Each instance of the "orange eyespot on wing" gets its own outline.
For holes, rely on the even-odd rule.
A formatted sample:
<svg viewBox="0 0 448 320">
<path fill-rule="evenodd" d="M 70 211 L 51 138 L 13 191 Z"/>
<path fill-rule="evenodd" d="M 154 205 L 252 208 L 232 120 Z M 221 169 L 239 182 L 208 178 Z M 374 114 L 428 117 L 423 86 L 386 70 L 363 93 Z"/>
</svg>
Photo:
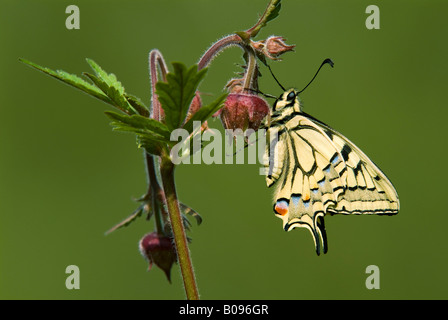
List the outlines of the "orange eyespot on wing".
<svg viewBox="0 0 448 320">
<path fill-rule="evenodd" d="M 274 212 L 279 215 L 283 216 L 287 214 L 289 209 L 289 203 L 288 201 L 284 199 L 279 199 L 274 206 Z"/>
</svg>

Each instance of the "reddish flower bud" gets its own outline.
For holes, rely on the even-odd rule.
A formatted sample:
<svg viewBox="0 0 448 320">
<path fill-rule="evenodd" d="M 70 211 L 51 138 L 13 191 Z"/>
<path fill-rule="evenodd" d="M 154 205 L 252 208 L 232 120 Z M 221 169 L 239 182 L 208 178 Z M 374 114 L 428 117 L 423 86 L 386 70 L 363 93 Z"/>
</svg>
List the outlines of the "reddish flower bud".
<svg viewBox="0 0 448 320">
<path fill-rule="evenodd" d="M 232 93 L 228 95 L 220 114 L 223 125 L 226 129 L 241 129 L 244 131 L 249 128 L 255 130 L 259 128 L 261 122 L 270 111 L 268 104 L 265 100 L 255 95 L 239 93 Z"/>
<path fill-rule="evenodd" d="M 175 248 L 171 238 L 161 235 L 156 232 L 151 232 L 153 233 L 146 234 L 141 240 L 139 244 L 139 249 L 144 258 L 149 262 L 149 266 L 148 270 L 152 270 L 151 269 L 153 263 L 165 272 L 166 275 L 169 282 L 171 282 L 170 277 L 170 273 L 173 263 L 177 261 L 177 256 Z"/>
<path fill-rule="evenodd" d="M 195 95 L 190 105 L 185 121 L 186 123 L 202 106 L 202 100 L 200 96 L 200 92 L 198 91 L 196 91 Z M 208 125 L 206 120 L 202 125 L 201 128 L 202 132 L 203 131 L 208 129 Z"/>
<path fill-rule="evenodd" d="M 290 46 L 285 44 L 285 38 L 278 36 L 272 36 L 265 40 L 256 42 L 252 42 L 252 47 L 258 51 L 262 53 L 269 58 L 273 60 L 279 60 L 279 56 L 286 52 L 295 50 L 295 44 Z"/>
<path fill-rule="evenodd" d="M 185 121 L 188 121 L 194 113 L 195 113 L 200 109 L 202 105 L 202 101 L 200 95 L 200 94 L 197 90 L 195 94 L 195 95 L 190 105 L 187 116 L 187 120 Z"/>
</svg>

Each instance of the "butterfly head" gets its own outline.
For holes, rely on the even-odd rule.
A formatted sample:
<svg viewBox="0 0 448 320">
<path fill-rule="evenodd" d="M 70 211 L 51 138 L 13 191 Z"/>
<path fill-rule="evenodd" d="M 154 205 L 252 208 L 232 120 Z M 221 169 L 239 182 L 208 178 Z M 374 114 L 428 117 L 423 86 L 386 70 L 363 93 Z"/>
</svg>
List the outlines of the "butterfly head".
<svg viewBox="0 0 448 320">
<path fill-rule="evenodd" d="M 276 112 L 282 112 L 291 110 L 291 112 L 301 112 L 301 106 L 298 95 L 298 91 L 293 88 L 292 88 L 288 90 L 287 90 L 282 94 L 277 99 L 273 107 L 273 111 Z"/>
</svg>

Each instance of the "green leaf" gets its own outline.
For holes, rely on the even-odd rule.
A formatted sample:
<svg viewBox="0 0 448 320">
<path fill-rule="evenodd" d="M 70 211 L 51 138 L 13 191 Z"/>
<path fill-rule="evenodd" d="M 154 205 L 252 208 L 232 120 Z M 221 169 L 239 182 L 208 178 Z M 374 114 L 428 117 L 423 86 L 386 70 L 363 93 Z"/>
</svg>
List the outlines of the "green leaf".
<svg viewBox="0 0 448 320">
<path fill-rule="evenodd" d="M 120 81 L 119 82 L 114 74 L 109 74 L 100 67 L 96 62 L 91 59 L 85 59 L 91 67 L 95 73 L 95 76 L 88 73 L 84 73 L 85 77 L 86 76 L 112 100 L 115 106 L 126 113 L 131 114 L 138 114 L 138 111 L 127 101 L 125 90 Z"/>
<path fill-rule="evenodd" d="M 219 97 L 214 101 L 208 105 L 206 106 L 201 107 L 197 112 L 193 114 L 191 118 L 187 121 L 183 127 L 186 130 L 190 133 L 192 132 L 193 128 L 193 121 L 201 121 L 201 123 L 205 121 L 221 108 L 227 96 L 227 92 Z"/>
<path fill-rule="evenodd" d="M 86 72 L 83 72 L 83 75 L 93 82 L 94 85 L 102 91 L 102 93 L 107 95 L 108 86 L 106 83 L 96 76 Z"/>
<path fill-rule="evenodd" d="M 116 122 L 117 124 L 121 124 L 137 130 L 139 129 L 154 133 L 155 134 L 161 136 L 165 140 L 169 141 L 171 133 L 165 125 L 159 121 L 141 116 L 142 115 L 135 114 L 131 116 L 122 114 L 119 114 L 115 112 L 110 111 L 106 111 L 105 114 L 110 118 Z"/>
<path fill-rule="evenodd" d="M 192 100 L 198 87 L 206 72 L 205 68 L 199 71 L 196 64 L 188 69 L 184 64 L 177 62 L 173 62 L 174 73 L 167 73 L 167 82 L 158 82 L 156 85 L 156 92 L 165 114 L 165 120 L 167 127 L 171 130 L 178 128 L 183 124 Z"/>
<path fill-rule="evenodd" d="M 119 90 L 115 87 L 110 87 L 107 83 L 96 76 L 88 73 L 82 73 L 87 77 L 99 88 L 107 95 L 110 100 L 112 105 L 125 113 L 129 114 L 133 114 L 138 113 L 130 104 L 126 98 L 125 94 L 121 94 Z"/>
<path fill-rule="evenodd" d="M 55 71 L 24 59 L 18 59 L 22 62 L 61 81 L 111 105 L 128 114 L 141 114 L 145 116 L 149 116 L 149 112 L 146 106 L 137 98 L 130 95 L 126 94 L 124 88 L 114 74 L 108 74 L 97 64 L 91 59 L 86 60 L 95 72 L 95 75 L 87 73 L 82 74 L 91 80 L 93 84 L 88 82 L 81 78 L 73 74 L 60 70 Z"/>
<path fill-rule="evenodd" d="M 175 142 L 170 141 L 170 132 L 165 124 L 150 118 L 148 118 L 138 115 L 132 115 L 132 116 L 115 113 L 115 112 L 108 111 L 104 113 L 114 121 L 111 123 L 113 130 L 118 131 L 131 132 L 137 135 L 137 143 L 139 148 L 144 148 L 148 153 L 156 155 L 161 155 L 162 150 L 166 148 L 166 146 L 174 144 Z"/>
<path fill-rule="evenodd" d="M 121 83 L 122 82 L 119 82 L 114 74 L 109 74 L 100 67 L 96 62 L 91 59 L 87 58 L 86 60 L 87 62 L 91 67 L 94 71 L 97 77 L 104 82 L 107 86 L 108 87 L 115 87 L 122 96 L 125 92 L 124 88 Z"/>
<path fill-rule="evenodd" d="M 59 80 L 88 94 L 107 103 L 112 104 L 112 101 L 98 88 L 90 83 L 79 77 L 61 70 L 57 70 L 55 71 L 49 68 L 41 66 L 25 59 L 20 59 L 18 60 L 46 74 Z"/>
<path fill-rule="evenodd" d="M 266 11 L 266 16 L 263 25 L 264 26 L 270 21 L 276 18 L 279 14 L 279 12 L 281 8 L 281 0 L 276 0 L 271 2 Z"/>
<path fill-rule="evenodd" d="M 137 144 L 139 148 L 143 148 L 145 149 L 147 153 L 154 155 L 160 156 L 166 144 L 157 140 L 147 137 L 149 136 L 143 135 L 137 135 Z"/>
<path fill-rule="evenodd" d="M 144 103 L 137 97 L 132 95 L 126 94 L 125 95 L 125 96 L 130 105 L 132 106 L 137 110 L 139 114 L 145 117 L 149 117 L 150 114 L 148 109 Z"/>
<path fill-rule="evenodd" d="M 105 233 L 106 235 L 120 228 L 125 227 L 132 223 L 134 221 L 139 217 L 141 216 L 144 210 L 143 211 L 143 206 L 141 206 L 129 216 L 119 223 L 110 229 Z"/>
</svg>

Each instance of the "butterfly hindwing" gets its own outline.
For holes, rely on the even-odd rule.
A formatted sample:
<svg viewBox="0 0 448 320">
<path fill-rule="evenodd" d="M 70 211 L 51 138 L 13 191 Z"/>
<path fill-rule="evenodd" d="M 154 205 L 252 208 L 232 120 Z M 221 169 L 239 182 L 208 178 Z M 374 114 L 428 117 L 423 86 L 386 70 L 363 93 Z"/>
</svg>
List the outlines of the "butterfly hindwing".
<svg viewBox="0 0 448 320">
<path fill-rule="evenodd" d="M 382 171 L 355 145 L 341 134 L 326 125 L 316 121 L 315 124 L 323 127 L 324 131 L 338 149 L 346 165 L 346 188 L 336 206 L 329 208 L 329 212 L 333 214 L 337 213 L 350 214 L 379 214 L 392 215 L 398 213 L 399 209 L 399 203 L 398 196 L 392 184 Z"/>
</svg>

